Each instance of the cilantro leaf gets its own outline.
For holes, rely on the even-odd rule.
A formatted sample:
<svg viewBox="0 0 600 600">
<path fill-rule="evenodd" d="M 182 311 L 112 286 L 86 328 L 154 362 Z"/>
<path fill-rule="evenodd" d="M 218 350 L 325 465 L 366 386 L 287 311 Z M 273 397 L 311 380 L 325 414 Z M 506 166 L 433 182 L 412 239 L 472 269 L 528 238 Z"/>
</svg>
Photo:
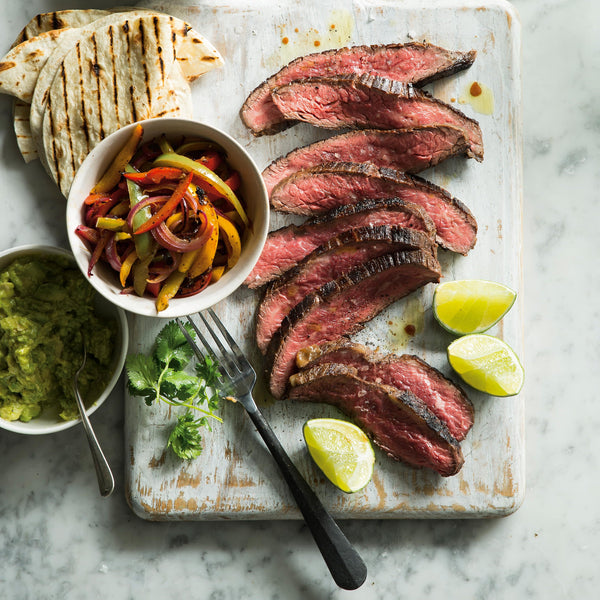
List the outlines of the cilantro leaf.
<svg viewBox="0 0 600 600">
<path fill-rule="evenodd" d="M 197 396 L 201 388 L 201 384 L 198 378 L 183 371 L 177 371 L 169 369 L 164 372 L 160 387 L 160 393 L 173 400 L 177 399 L 183 401 L 193 399 Z"/>
<path fill-rule="evenodd" d="M 201 419 L 195 420 L 193 415 L 189 409 L 185 414 L 178 417 L 177 423 L 171 433 L 168 440 L 167 447 L 171 448 L 176 455 L 186 460 L 190 460 L 200 455 L 202 451 L 202 440 L 199 429 Z"/>
<path fill-rule="evenodd" d="M 155 348 L 155 357 L 162 366 L 169 365 L 175 369 L 183 369 L 189 362 L 193 354 L 193 350 L 189 344 L 175 321 L 170 321 L 161 331 L 157 336 Z M 186 323 L 186 328 L 191 335 L 194 335 L 192 328 Z"/>
<path fill-rule="evenodd" d="M 179 328 L 177 322 L 171 320 L 159 333 L 150 355 L 138 354 L 129 356 L 126 363 L 128 378 L 128 387 L 131 395 L 143 397 L 147 405 L 151 405 L 157 400 L 172 406 L 186 408 L 186 413 L 179 416 L 169 438 L 167 446 L 178 456 L 185 459 L 193 459 L 202 452 L 202 440 L 199 430 L 202 426 L 211 429 L 210 420 L 214 419 L 222 421 L 215 413 L 220 401 L 220 376 L 218 363 L 209 356 L 195 363 L 195 376 L 190 369 L 185 370 L 194 354 L 193 350 Z M 194 333 L 190 325 L 186 323 L 186 328 L 192 337 Z M 195 419 L 194 413 L 202 415 Z"/>
<path fill-rule="evenodd" d="M 156 383 L 159 377 L 159 371 L 153 359 L 142 354 L 136 354 L 127 356 L 126 365 L 126 370 L 128 377 L 129 389 L 131 394 L 141 396 L 147 399 L 154 399 L 156 395 Z"/>
</svg>

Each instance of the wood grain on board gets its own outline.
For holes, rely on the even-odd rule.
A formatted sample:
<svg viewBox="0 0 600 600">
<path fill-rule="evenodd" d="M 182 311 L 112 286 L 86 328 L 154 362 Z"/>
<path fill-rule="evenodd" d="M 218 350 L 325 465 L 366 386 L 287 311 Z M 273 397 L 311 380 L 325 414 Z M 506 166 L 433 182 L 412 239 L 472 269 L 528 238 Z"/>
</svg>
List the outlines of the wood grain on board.
<svg viewBox="0 0 600 600">
<path fill-rule="evenodd" d="M 427 87 L 436 95 L 480 121 L 486 153 L 483 163 L 456 158 L 424 173 L 426 178 L 444 187 L 470 207 L 479 224 L 478 245 L 465 257 L 439 252 L 446 279 L 475 278 L 500 281 L 522 291 L 520 44 L 520 25 L 511 7 L 505 2 L 446 1 L 433 3 L 412 0 L 400 3 L 339 0 L 309 0 L 304 3 L 233 2 L 184 6 L 161 1 L 150 5 L 187 20 L 217 46 L 227 62 L 224 67 L 203 77 L 194 87 L 195 117 L 227 131 L 246 147 L 262 170 L 272 159 L 329 134 L 301 125 L 271 137 L 253 138 L 239 121 L 238 112 L 248 92 L 291 59 L 310 52 L 346 45 L 424 40 L 455 50 L 477 49 L 477 59 L 471 69 Z M 310 460 L 302 438 L 302 427 L 307 418 L 341 415 L 329 406 L 265 400 L 264 385 L 258 384 L 256 398 L 288 453 L 336 518 L 435 518 L 505 516 L 518 508 L 524 495 L 524 396 L 498 400 L 467 389 L 476 411 L 474 426 L 462 445 L 466 464 L 457 476 L 446 478 L 397 463 L 376 449 L 377 459 L 373 479 L 363 491 L 346 495 L 329 484 Z M 222 409 L 223 422 L 204 432 L 204 452 L 198 459 L 185 463 L 164 449 L 175 416 L 164 406 L 147 407 L 142 399 L 126 396 L 126 497 L 136 514 L 150 520 L 288 519 L 301 517 L 272 459 L 241 407 L 229 402 Z M 379 314 L 356 339 L 387 351 L 415 353 L 452 378 L 444 351 L 452 338 L 435 324 L 430 307 L 434 287 L 430 285 Z M 259 294 L 243 288 L 215 309 L 261 373 L 262 363 L 253 341 L 253 320 Z M 131 316 L 131 352 L 148 351 L 164 321 Z M 490 332 L 504 339 L 522 355 L 522 308 L 520 297 L 510 313 Z M 475 80 L 490 89 L 494 104 L 491 114 L 479 114 L 465 101 L 466 91 Z M 272 228 L 286 222 L 280 215 L 272 215 Z M 408 335 L 406 325 L 414 325 L 415 335 Z"/>
</svg>

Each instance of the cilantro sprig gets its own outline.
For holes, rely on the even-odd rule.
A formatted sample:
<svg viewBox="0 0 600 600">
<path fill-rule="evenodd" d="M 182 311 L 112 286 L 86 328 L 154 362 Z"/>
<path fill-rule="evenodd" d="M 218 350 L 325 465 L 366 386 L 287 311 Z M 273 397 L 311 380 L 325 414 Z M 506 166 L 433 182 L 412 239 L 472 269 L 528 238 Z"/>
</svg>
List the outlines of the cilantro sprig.
<svg viewBox="0 0 600 600">
<path fill-rule="evenodd" d="M 129 354 L 126 363 L 130 395 L 144 398 L 145 403 L 149 406 L 157 402 L 163 402 L 171 406 L 186 408 L 185 414 L 178 415 L 177 421 L 169 437 L 167 445 L 177 456 L 187 460 L 197 457 L 202 451 L 202 438 L 199 431 L 204 426 L 211 430 L 210 419 L 223 420 L 215 414 L 221 397 L 219 389 L 219 373 L 217 363 L 208 356 L 194 364 L 194 374 L 188 368 L 194 353 L 175 321 L 170 321 L 158 334 L 150 354 Z M 193 338 L 194 330 L 186 323 L 186 328 Z"/>
</svg>

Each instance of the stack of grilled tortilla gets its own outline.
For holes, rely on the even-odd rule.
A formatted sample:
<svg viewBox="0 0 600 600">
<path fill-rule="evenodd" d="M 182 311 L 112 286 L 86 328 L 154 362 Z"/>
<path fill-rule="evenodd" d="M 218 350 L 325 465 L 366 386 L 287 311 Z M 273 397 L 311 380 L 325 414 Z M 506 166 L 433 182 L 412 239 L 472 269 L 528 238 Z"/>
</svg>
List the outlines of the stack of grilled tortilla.
<svg viewBox="0 0 600 600">
<path fill-rule="evenodd" d="M 12 48 L 0 62 L 0 92 L 15 96 L 14 121 L 18 144 L 26 162 L 38 158 L 66 197 L 77 169 L 94 146 L 112 132 L 135 121 L 162 116 L 192 117 L 190 82 L 223 63 L 219 52 L 187 23 L 171 16 L 141 9 L 113 13 L 99 10 L 69 10 L 37 15 L 21 32 Z"/>
</svg>

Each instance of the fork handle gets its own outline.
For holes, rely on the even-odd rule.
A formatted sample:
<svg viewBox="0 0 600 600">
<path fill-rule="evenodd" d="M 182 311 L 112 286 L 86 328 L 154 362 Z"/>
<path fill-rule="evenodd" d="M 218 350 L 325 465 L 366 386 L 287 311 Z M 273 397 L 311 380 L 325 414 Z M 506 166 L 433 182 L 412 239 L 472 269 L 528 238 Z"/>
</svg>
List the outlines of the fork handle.
<svg viewBox="0 0 600 600">
<path fill-rule="evenodd" d="M 291 460 L 261 412 L 257 409 L 248 411 L 249 415 L 279 467 L 325 561 L 333 578 L 339 587 L 350 590 L 357 589 L 364 583 L 367 573 L 366 565 L 358 553 L 351 544 Z"/>
</svg>

